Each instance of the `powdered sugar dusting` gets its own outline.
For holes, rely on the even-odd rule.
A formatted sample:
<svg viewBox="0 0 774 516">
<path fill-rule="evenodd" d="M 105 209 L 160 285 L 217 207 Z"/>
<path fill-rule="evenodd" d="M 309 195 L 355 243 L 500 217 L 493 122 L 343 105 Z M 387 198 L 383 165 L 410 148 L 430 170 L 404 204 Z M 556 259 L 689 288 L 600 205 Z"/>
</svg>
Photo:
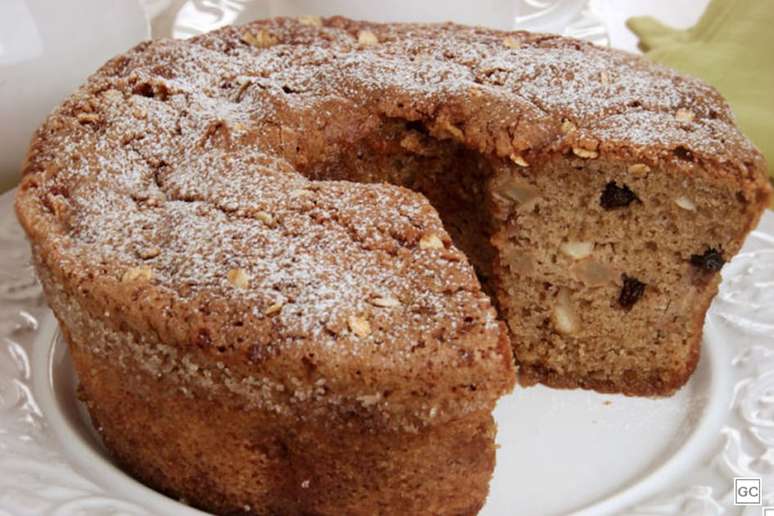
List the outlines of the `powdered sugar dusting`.
<svg viewBox="0 0 774 516">
<path fill-rule="evenodd" d="M 582 136 L 636 147 L 685 145 L 695 154 L 746 170 L 739 162 L 754 162 L 758 155 L 733 126 L 730 111 L 714 91 L 699 82 L 620 53 L 557 37 L 514 32 L 506 45 L 503 33 L 448 25 L 368 25 L 379 43 L 364 45 L 358 39 L 359 24 L 336 17 L 319 28 L 284 19 L 227 28 L 186 41 L 161 41 L 145 44 L 107 64 L 54 113 L 42 130 L 27 172 L 37 176 L 37 195 L 61 224 L 61 233 L 45 236 L 87 267 L 110 264 L 117 282 L 127 267 L 150 266 L 153 283 L 194 306 L 204 295 L 227 300 L 231 311 L 222 315 L 224 325 L 251 319 L 271 329 L 273 340 L 263 346 L 335 346 L 356 356 L 366 349 L 387 359 L 409 354 L 420 341 L 448 342 L 448 346 L 473 346 L 473 340 L 455 339 L 454 335 L 483 335 L 481 345 L 495 349 L 499 332 L 494 314 L 464 256 L 452 247 L 434 210 L 422 196 L 398 187 L 309 180 L 302 173 L 314 159 L 329 159 L 381 116 L 399 116 L 445 127 L 472 147 L 506 156 L 518 151 L 538 153 L 561 140 L 560 120 L 571 119 Z M 446 241 L 442 249 L 422 249 L 417 242 L 429 232 Z M 673 116 L 679 108 L 690 108 L 696 116 L 689 129 Z M 258 49 L 245 34 L 267 30 L 269 45 Z M 467 100 L 474 90 L 487 97 L 474 114 Z M 239 270 L 246 287 L 237 289 L 227 278 L 230 270 Z M 395 298 L 397 306 L 376 306 L 368 301 L 377 297 Z M 354 332 L 352 316 L 369 321 Z"/>
</svg>

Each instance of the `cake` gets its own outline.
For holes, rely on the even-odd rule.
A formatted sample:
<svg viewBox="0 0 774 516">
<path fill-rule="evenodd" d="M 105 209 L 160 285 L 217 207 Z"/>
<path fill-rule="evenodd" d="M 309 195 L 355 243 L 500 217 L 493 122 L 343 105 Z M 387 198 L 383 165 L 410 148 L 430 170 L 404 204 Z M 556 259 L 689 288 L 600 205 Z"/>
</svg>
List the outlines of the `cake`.
<svg viewBox="0 0 774 516">
<path fill-rule="evenodd" d="M 493 405 L 516 381 L 639 395 L 669 395 L 685 382 L 697 363 L 703 317 L 719 283 L 719 270 L 738 250 L 770 198 L 763 158 L 735 127 L 730 109 L 713 88 L 637 57 L 558 36 L 453 25 L 381 24 L 308 17 L 259 21 L 194 37 L 144 43 L 108 62 L 49 116 L 32 140 L 15 204 L 31 244 L 34 264 L 69 348 L 80 383 L 79 392 L 106 446 L 125 469 L 148 485 L 206 510 L 224 514 L 475 514 L 484 502 L 495 459 Z"/>
</svg>

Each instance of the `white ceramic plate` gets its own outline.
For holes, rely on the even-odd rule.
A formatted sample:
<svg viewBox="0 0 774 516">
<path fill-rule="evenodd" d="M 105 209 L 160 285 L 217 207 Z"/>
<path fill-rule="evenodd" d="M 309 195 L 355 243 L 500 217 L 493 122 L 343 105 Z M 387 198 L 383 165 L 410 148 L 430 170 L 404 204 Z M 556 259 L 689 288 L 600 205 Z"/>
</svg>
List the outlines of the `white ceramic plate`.
<svg viewBox="0 0 774 516">
<path fill-rule="evenodd" d="M 497 406 L 499 452 L 497 465 L 484 515 L 539 514 L 691 514 L 696 515 L 761 514 L 759 507 L 734 507 L 732 486 L 735 475 L 762 478 L 764 504 L 774 505 L 774 352 L 774 213 L 769 212 L 747 242 L 743 252 L 724 268 L 721 289 L 707 317 L 701 362 L 690 382 L 671 399 L 644 399 L 538 387 L 518 389 Z M 30 267 L 28 249 L 12 211 L 12 192 L 0 197 L 0 515 L 106 515 L 129 514 L 190 515 L 198 512 L 142 486 L 116 468 L 100 446 L 75 395 L 76 382 L 65 347 L 57 337 L 56 322 L 44 303 Z"/>
<path fill-rule="evenodd" d="M 386 2 L 371 0 L 142 0 L 151 16 L 154 37 L 166 37 L 185 38 L 231 24 L 241 24 L 260 18 L 279 16 L 321 15 L 325 16 L 344 15 L 353 18 L 384 22 L 408 21 L 429 22 L 451 21 L 473 25 L 481 25 L 504 29 L 523 29 L 538 32 L 553 32 L 588 40 L 601 46 L 609 43 L 606 26 L 585 0 L 479 0 L 475 2 L 468 0 L 393 0 Z"/>
</svg>

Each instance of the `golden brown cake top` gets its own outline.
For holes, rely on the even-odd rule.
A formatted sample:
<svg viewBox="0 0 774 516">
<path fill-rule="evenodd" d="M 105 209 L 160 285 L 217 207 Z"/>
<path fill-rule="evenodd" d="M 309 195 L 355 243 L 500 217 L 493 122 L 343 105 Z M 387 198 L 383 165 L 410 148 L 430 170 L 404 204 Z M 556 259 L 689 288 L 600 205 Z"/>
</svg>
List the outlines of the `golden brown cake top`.
<svg viewBox="0 0 774 516">
<path fill-rule="evenodd" d="M 432 206 L 420 195 L 396 186 L 308 180 L 303 173 L 321 162 L 333 162 L 342 150 L 389 117 L 420 121 L 438 138 L 452 138 L 482 152 L 529 167 L 567 152 L 591 159 L 600 156 L 657 166 L 668 163 L 676 173 L 701 174 L 737 184 L 741 194 L 753 198 L 762 187 L 763 158 L 736 129 L 727 104 L 709 86 L 633 56 L 557 36 L 488 30 L 454 25 L 377 25 L 337 18 L 273 19 L 221 30 L 185 41 L 162 40 L 144 44 L 109 62 L 48 118 L 33 140 L 17 204 L 19 216 L 42 259 L 83 303 L 139 333 L 152 332 L 162 341 L 231 365 L 247 362 L 255 373 L 287 383 L 288 378 L 370 404 L 420 407 L 430 415 L 434 401 L 453 391 L 454 410 L 473 410 L 490 404 L 512 384 L 508 347 L 492 309 L 465 257 L 452 246 Z"/>
</svg>

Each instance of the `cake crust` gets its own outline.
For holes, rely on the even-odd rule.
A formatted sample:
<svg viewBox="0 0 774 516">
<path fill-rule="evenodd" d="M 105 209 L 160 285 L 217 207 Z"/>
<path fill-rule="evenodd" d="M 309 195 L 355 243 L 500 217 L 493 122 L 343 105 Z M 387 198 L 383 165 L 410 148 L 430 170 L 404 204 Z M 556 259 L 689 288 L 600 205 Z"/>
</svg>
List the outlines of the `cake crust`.
<svg viewBox="0 0 774 516">
<path fill-rule="evenodd" d="M 334 156 L 384 116 L 422 122 L 434 136 L 461 141 L 466 147 L 538 168 L 541 161 L 570 152 L 654 168 L 668 163 L 667 171 L 729 183 L 748 201 L 747 227 L 754 226 L 768 198 L 764 159 L 735 128 L 729 107 L 714 90 L 700 82 L 630 55 L 553 35 L 509 33 L 452 25 L 379 25 L 332 17 L 310 25 L 294 19 L 276 19 L 223 29 L 185 42 L 165 40 L 145 43 L 109 62 L 52 114 L 33 139 L 17 201 L 18 215 L 46 266 L 60 270 L 71 289 L 94 283 L 82 302 L 92 303 L 98 316 L 103 305 L 115 306 L 132 329 L 158 331 L 165 342 L 207 350 L 212 356 L 241 361 L 252 352 L 267 371 L 289 351 L 278 343 L 303 342 L 304 336 L 322 354 L 326 338 L 341 343 L 336 332 L 346 333 L 354 348 L 361 339 L 348 326 L 375 311 L 383 332 L 366 337 L 414 344 L 404 322 L 431 306 L 440 329 L 446 319 L 465 319 L 460 306 L 476 307 L 474 317 L 496 343 L 496 319 L 464 256 L 454 248 L 429 203 L 414 192 L 390 186 L 307 180 L 302 171 Z M 379 307 L 370 301 L 428 289 L 428 280 L 437 299 L 400 301 L 399 307 Z M 281 277 L 282 264 L 294 262 L 298 245 L 305 245 L 305 277 Z M 315 299 L 294 302 L 293 284 L 335 285 L 333 292 L 314 291 Z M 243 336 L 248 333 L 273 335 L 275 353 Z M 202 305 L 213 302 L 235 317 L 207 317 Z M 330 313 L 318 303 L 327 294 L 329 303 L 347 307 L 348 313 Z M 410 271 L 414 283 L 398 287 L 396 270 Z M 139 295 L 157 301 L 146 308 L 128 305 Z M 421 238 L 440 238 L 443 247 L 422 249 Z M 248 288 L 235 287 L 228 274 L 244 275 Z M 183 328 L 168 328 L 169 316 L 189 322 Z M 337 350 L 320 363 L 333 364 L 344 355 Z M 317 309 L 312 313 L 292 312 L 289 305 Z M 374 35 L 378 44 L 361 42 L 359 34 Z M 489 360 L 503 361 L 493 343 Z M 453 309 L 444 291 L 458 296 Z M 282 317 L 266 317 L 274 309 Z"/>
<path fill-rule="evenodd" d="M 735 127 L 731 111 L 717 92 L 703 83 L 625 53 L 551 35 L 499 31 L 448 24 L 373 24 L 338 17 L 265 20 L 223 29 L 184 41 L 162 40 L 142 44 L 106 64 L 49 116 L 32 141 L 16 203 L 47 297 L 67 337 L 82 383 L 83 395 L 110 448 L 131 471 L 164 491 L 189 498 L 206 486 L 213 491 L 191 501 L 216 511 L 333 513 L 332 500 L 368 499 L 370 506 L 346 505 L 352 513 L 373 513 L 396 505 L 400 493 L 344 483 L 346 475 L 363 474 L 377 459 L 408 467 L 405 488 L 431 493 L 416 456 L 436 458 L 437 472 L 446 473 L 438 496 L 404 509 L 473 514 L 482 504 L 493 465 L 493 425 L 490 414 L 497 399 L 512 388 L 515 376 L 508 333 L 474 271 L 498 300 L 502 318 L 508 321 L 523 381 L 646 395 L 670 394 L 687 380 L 698 358 L 701 321 L 717 286 L 717 274 L 700 279 L 689 337 L 664 374 L 611 380 L 554 368 L 521 341 L 513 322 L 530 313 L 507 311 L 512 295 L 500 284 L 506 265 L 498 254 L 489 272 L 493 249 L 475 250 L 490 241 L 501 252 L 524 228 L 515 209 L 503 214 L 503 224 L 466 243 L 440 220 L 453 222 L 454 201 L 436 210 L 425 195 L 400 186 L 426 179 L 436 185 L 461 181 L 452 171 L 455 156 L 485 158 L 482 186 L 466 185 L 458 200 L 497 212 L 492 192 L 501 174 L 541 174 L 560 159 L 585 172 L 587 163 L 611 163 L 631 176 L 655 169 L 670 181 L 709 185 L 736 203 L 735 226 L 719 237 L 731 256 L 760 216 L 770 196 L 763 157 Z M 267 423 L 312 438 L 284 443 L 285 447 L 329 437 L 320 450 L 338 450 L 353 432 L 362 437 L 364 461 L 343 462 L 340 472 L 303 467 L 328 479 L 318 497 L 284 484 L 259 493 L 228 489 L 244 484 L 244 476 L 301 478 L 298 459 L 279 461 L 270 471 L 237 457 L 227 473 L 201 471 L 196 432 L 173 426 L 169 414 L 193 421 L 211 409 L 231 429 L 249 417 L 248 429 Z M 162 397 L 157 440 L 133 454 L 139 427 L 152 423 L 155 409 L 127 389 L 176 394 Z M 166 442 L 177 442 L 182 466 L 150 458 Z M 389 165 L 396 177 L 372 175 L 362 163 Z M 414 443 L 379 455 L 387 439 Z M 465 442 L 481 453 L 453 459 Z M 246 436 L 231 431 L 223 441 L 234 447 Z M 388 483 L 389 467 L 369 480 Z M 400 147 L 415 156 L 410 164 L 394 150 Z M 551 286 L 552 300 L 570 295 Z M 189 483 L 191 471 L 200 471 L 200 483 Z"/>
</svg>

